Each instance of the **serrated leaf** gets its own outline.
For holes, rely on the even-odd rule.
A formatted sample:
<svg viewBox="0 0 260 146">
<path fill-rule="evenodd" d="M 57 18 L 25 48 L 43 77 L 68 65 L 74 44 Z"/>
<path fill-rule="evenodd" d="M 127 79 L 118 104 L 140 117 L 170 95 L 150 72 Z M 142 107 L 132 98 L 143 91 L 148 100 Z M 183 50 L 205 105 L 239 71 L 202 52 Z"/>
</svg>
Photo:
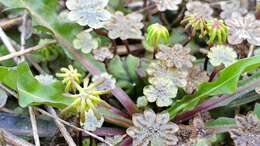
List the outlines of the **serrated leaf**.
<svg viewBox="0 0 260 146">
<path fill-rule="evenodd" d="M 230 126 L 235 126 L 236 124 L 236 122 L 233 118 L 222 117 L 218 118 L 219 119 L 209 121 L 206 125 L 207 128 L 214 128 L 223 127 L 221 128 L 225 127 Z"/>
<path fill-rule="evenodd" d="M 250 71 L 260 66 L 260 56 L 254 56 L 256 57 L 252 57 L 240 60 L 226 68 L 221 71 L 219 75 L 219 78 L 212 82 L 206 83 L 201 84 L 199 87 L 197 92 L 193 95 L 188 95 L 184 97 L 180 100 L 178 101 L 171 107 L 168 110 L 172 118 L 176 116 L 176 114 L 185 111 L 191 110 L 197 106 L 200 102 L 206 99 L 210 96 L 218 95 L 223 94 L 230 94 L 234 93 L 237 89 L 237 85 L 239 80 L 239 78 L 242 73 Z"/>
<path fill-rule="evenodd" d="M 19 97 L 19 104 L 21 107 L 25 107 L 31 105 L 40 105 L 42 104 L 49 105 L 62 108 L 63 107 L 69 105 L 73 102 L 73 99 L 71 98 L 66 97 L 62 96 L 63 90 L 64 92 L 64 87 L 61 82 L 55 82 L 49 85 L 44 85 L 34 78 L 30 70 L 29 66 L 25 63 L 22 63 L 17 66 L 17 89 Z"/>
</svg>

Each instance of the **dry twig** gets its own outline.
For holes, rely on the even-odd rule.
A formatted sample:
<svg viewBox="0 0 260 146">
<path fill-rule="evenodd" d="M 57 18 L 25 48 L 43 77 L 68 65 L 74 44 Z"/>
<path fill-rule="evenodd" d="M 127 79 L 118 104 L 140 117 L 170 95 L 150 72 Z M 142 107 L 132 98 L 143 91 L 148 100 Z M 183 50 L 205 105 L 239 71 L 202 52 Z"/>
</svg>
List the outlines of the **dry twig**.
<svg viewBox="0 0 260 146">
<path fill-rule="evenodd" d="M 36 110 L 47 116 L 55 119 L 55 118 L 59 121 L 66 125 L 71 127 L 77 130 L 81 131 L 94 138 L 104 143 L 107 143 L 108 145 L 112 145 L 111 144 L 103 139 L 103 138 L 96 135 L 90 132 L 76 126 L 75 126 L 72 124 L 66 121 L 59 118 L 60 117 L 55 117 L 49 113 L 39 108 L 35 108 Z"/>
<path fill-rule="evenodd" d="M 20 56 L 27 54 L 32 52 L 43 48 L 51 44 L 56 43 L 56 41 L 51 41 L 47 43 L 42 45 L 38 45 L 27 49 L 16 52 L 0 57 L 0 61 L 8 60 L 9 59 Z"/>
<path fill-rule="evenodd" d="M 65 127 L 61 122 L 58 117 L 55 110 L 53 108 L 49 107 L 47 107 L 48 112 L 53 116 L 50 117 L 54 118 L 54 120 L 59 129 L 64 137 L 69 146 L 76 146 L 76 145 L 69 133 Z M 38 108 L 37 110 L 41 112 Z"/>
<path fill-rule="evenodd" d="M 4 139 L 7 143 L 12 145 L 15 146 L 34 146 L 34 145 L 14 135 L 10 133 L 3 129 L 0 129 L 1 133 L 4 138 Z"/>
<path fill-rule="evenodd" d="M 40 142 L 38 133 L 37 124 L 35 116 L 35 114 L 32 107 L 30 105 L 29 110 L 30 117 L 32 128 L 34 140 L 36 146 L 40 146 Z"/>
</svg>

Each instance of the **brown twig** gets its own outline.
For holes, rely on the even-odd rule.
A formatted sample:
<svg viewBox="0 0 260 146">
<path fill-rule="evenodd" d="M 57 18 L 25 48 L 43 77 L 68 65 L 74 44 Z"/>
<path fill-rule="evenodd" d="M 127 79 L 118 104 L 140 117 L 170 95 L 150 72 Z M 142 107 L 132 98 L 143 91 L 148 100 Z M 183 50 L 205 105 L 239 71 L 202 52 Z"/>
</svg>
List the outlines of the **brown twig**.
<svg viewBox="0 0 260 146">
<path fill-rule="evenodd" d="M 22 17 L 16 17 L 18 18 L 9 19 L 1 20 L 0 23 L 0 27 L 5 30 L 13 27 L 16 26 L 20 25 L 22 22 Z"/>
<path fill-rule="evenodd" d="M 36 146 L 40 146 L 40 142 L 38 133 L 37 124 L 35 116 L 35 114 L 32 107 L 30 105 L 29 110 L 30 117 L 32 128 L 34 140 Z"/>
<path fill-rule="evenodd" d="M 161 12 L 159 12 L 160 16 L 161 17 L 159 17 L 162 22 L 162 23 L 166 25 L 168 29 L 171 29 L 171 26 L 166 17 L 165 13 Z"/>
<path fill-rule="evenodd" d="M 16 52 L 14 52 L 10 54 L 3 56 L 0 57 L 0 61 L 8 60 L 9 59 L 24 55 L 40 49 L 44 48 L 49 45 L 56 43 L 56 41 L 52 40 L 54 41 L 51 41 L 47 43 L 42 45 L 38 45 L 27 49 Z"/>
<path fill-rule="evenodd" d="M 55 119 L 54 120 L 61 133 L 69 146 L 76 146 L 75 142 L 74 141 L 65 127 L 61 122 L 58 117 L 55 110 L 53 108 L 49 107 L 47 107 L 48 112 L 53 116 L 51 117 Z"/>
<path fill-rule="evenodd" d="M 7 143 L 12 145 L 15 146 L 34 146 L 34 145 L 14 135 L 10 133 L 3 129 L 0 129 L 1 133 L 4 138 L 4 139 Z"/>
</svg>

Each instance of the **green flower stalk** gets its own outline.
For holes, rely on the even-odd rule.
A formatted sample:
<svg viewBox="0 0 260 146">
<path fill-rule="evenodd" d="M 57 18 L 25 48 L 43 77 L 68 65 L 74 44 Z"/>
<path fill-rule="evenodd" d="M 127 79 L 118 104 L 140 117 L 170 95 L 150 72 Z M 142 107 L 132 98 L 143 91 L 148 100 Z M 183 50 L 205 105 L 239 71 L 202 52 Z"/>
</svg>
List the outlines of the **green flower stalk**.
<svg viewBox="0 0 260 146">
<path fill-rule="evenodd" d="M 163 26 L 157 23 L 155 24 L 153 24 L 149 26 L 147 30 L 148 34 L 147 35 L 146 40 L 149 46 L 151 46 L 155 48 L 159 47 L 158 46 L 161 42 L 161 41 L 165 44 L 167 44 L 169 41 L 169 33 L 166 27 Z"/>
<path fill-rule="evenodd" d="M 191 14 L 191 15 L 184 16 L 186 17 L 182 20 L 181 24 L 186 24 L 185 29 L 191 28 L 192 32 L 192 37 L 194 37 L 197 31 L 200 31 L 200 36 L 198 37 L 203 38 L 206 34 L 207 32 L 206 31 L 207 23 L 205 18 L 195 14 Z"/>
<path fill-rule="evenodd" d="M 64 79 L 62 81 L 65 85 L 66 83 L 65 92 L 71 91 L 76 92 L 76 88 L 74 83 L 73 85 L 73 82 L 78 83 L 80 83 L 80 80 L 81 74 L 78 73 L 77 69 L 74 69 L 72 65 L 69 65 L 68 68 L 61 68 L 60 71 L 61 71 L 60 73 L 56 73 L 56 76 Z"/>
<path fill-rule="evenodd" d="M 218 44 L 222 44 L 226 42 L 227 41 L 228 31 L 228 27 L 225 25 L 223 20 L 213 19 L 207 21 L 207 32 L 209 36 L 209 41 L 207 42 L 209 45 L 213 45 L 216 39 L 217 41 L 218 39 Z"/>
</svg>

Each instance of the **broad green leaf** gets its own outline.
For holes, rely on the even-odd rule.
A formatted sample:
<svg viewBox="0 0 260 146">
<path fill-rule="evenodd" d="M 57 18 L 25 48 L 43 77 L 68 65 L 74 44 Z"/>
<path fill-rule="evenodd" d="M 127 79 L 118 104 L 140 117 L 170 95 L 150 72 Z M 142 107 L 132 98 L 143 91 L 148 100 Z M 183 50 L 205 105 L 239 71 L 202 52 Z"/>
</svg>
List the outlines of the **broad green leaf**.
<svg viewBox="0 0 260 146">
<path fill-rule="evenodd" d="M 129 73 L 129 77 L 130 75 L 131 79 L 136 80 L 138 80 L 138 75 L 137 77 L 136 70 L 138 65 L 140 61 L 139 58 L 135 57 L 131 55 L 129 55 L 126 59 L 127 69 Z"/>
<path fill-rule="evenodd" d="M 214 82 L 204 83 L 200 85 L 197 92 L 193 95 L 188 95 L 184 97 L 173 105 L 168 110 L 172 118 L 176 116 L 176 114 L 180 113 L 181 112 L 191 110 L 195 107 L 202 101 L 208 99 L 209 96 L 211 96 L 223 94 L 230 94 L 234 93 L 237 89 L 237 85 L 239 80 L 239 78 L 242 73 L 250 71 L 259 67 L 260 65 L 260 56 L 254 56 L 256 57 L 252 57 L 240 60 L 226 68 L 221 71 L 218 78 Z"/>
<path fill-rule="evenodd" d="M 11 67 L 11 66 L 15 66 L 16 65 L 14 61 L 12 60 L 8 60 L 0 62 L 1 65 Z M 4 45 L 0 45 L 0 56 L 3 56 L 9 54 L 8 50 L 6 49 Z"/>
<path fill-rule="evenodd" d="M 8 96 L 4 90 L 0 89 L 0 108 L 4 107 L 7 101 L 8 97 Z"/>
<path fill-rule="evenodd" d="M 221 117 L 219 118 L 218 119 L 209 121 L 206 125 L 207 128 L 216 128 L 220 127 L 235 126 L 236 124 L 236 122 L 233 118 Z"/>
<path fill-rule="evenodd" d="M 100 72 L 106 72 L 106 69 L 104 64 L 99 62 L 95 60 L 93 56 L 91 54 L 87 54 L 86 57 L 90 63 L 91 63 L 96 67 L 98 68 Z"/>
<path fill-rule="evenodd" d="M 0 69 L 0 81 L 3 85 L 4 84 L 10 88 L 14 90 L 16 90 L 16 86 L 17 76 L 16 67 L 5 67 L 1 66 Z"/>
<path fill-rule="evenodd" d="M 129 93 L 134 90 L 137 92 L 135 87 L 136 87 L 142 84 L 140 84 L 140 79 L 138 78 L 137 71 L 138 66 L 140 63 L 140 59 L 131 55 L 130 55 L 125 58 L 121 58 L 118 56 L 116 56 L 109 62 L 108 67 L 108 72 L 114 76 L 117 80 L 117 86 L 122 87 L 120 88 L 126 89 Z"/>
<path fill-rule="evenodd" d="M 58 0 L 0 0 L 0 4 L 1 3 L 9 9 L 24 8 L 28 10 L 32 17 L 33 22 L 34 26 L 40 26 L 45 28 L 51 32 L 52 32 L 55 37 L 60 45 L 64 48 L 69 49 L 64 51 L 70 56 L 69 52 L 75 55 L 75 51 L 73 47 L 72 42 L 76 35 L 81 31 L 82 27 L 81 27 L 77 24 L 66 21 L 59 17 L 58 10 Z M 101 63 L 91 59 L 91 63 L 95 62 L 95 64 L 101 64 Z M 89 59 L 85 57 L 84 59 L 88 60 Z M 83 57 L 85 56 L 80 56 Z"/>
<path fill-rule="evenodd" d="M 258 103 L 256 103 L 254 110 L 254 114 L 260 119 L 260 104 Z"/>
<path fill-rule="evenodd" d="M 125 69 L 124 66 L 123 62 L 122 61 L 119 56 L 116 56 L 109 62 L 108 67 L 108 72 L 112 74 L 114 78 L 115 77 L 117 79 L 129 80 L 129 78 L 128 74 Z"/>
<path fill-rule="evenodd" d="M 21 107 L 25 107 L 31 105 L 40 105 L 42 104 L 49 105 L 57 107 L 63 107 L 69 105 L 73 102 L 72 98 L 65 97 L 61 95 L 64 91 L 64 87 L 61 82 L 55 82 L 49 85 L 44 85 L 34 78 L 30 70 L 29 66 L 25 63 L 22 63 L 17 66 L 17 89 L 19 97 L 19 104 Z"/>
</svg>

